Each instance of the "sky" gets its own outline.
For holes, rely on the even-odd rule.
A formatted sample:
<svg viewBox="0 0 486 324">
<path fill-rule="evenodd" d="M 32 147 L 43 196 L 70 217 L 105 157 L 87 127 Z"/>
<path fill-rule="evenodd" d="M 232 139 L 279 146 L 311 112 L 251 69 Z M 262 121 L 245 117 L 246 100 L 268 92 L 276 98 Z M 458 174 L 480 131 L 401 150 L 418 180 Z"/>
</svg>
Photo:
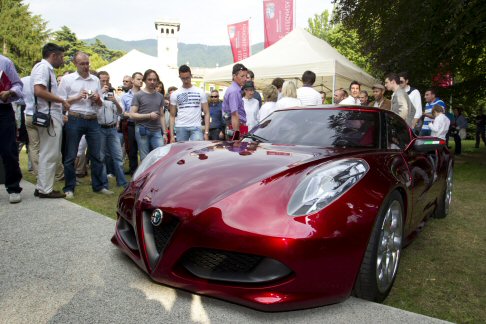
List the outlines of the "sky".
<svg viewBox="0 0 486 324">
<path fill-rule="evenodd" d="M 179 42 L 190 44 L 221 45 L 229 45 L 227 30 L 227 25 L 250 19 L 250 41 L 252 45 L 264 41 L 263 28 L 263 0 L 181 0 L 177 1 L 159 0 L 58 0 L 23 0 L 24 4 L 28 4 L 31 12 L 42 17 L 48 24 L 48 28 L 54 31 L 59 30 L 61 26 L 66 25 L 74 32 L 79 39 L 91 38 L 102 34 L 127 41 L 156 38 L 155 21 L 165 19 L 178 20 L 181 24 L 179 35 Z M 304 28 L 308 27 L 308 18 L 327 10 L 332 11 L 332 5 L 331 0 L 295 0 L 296 18 L 295 26 Z"/>
</svg>

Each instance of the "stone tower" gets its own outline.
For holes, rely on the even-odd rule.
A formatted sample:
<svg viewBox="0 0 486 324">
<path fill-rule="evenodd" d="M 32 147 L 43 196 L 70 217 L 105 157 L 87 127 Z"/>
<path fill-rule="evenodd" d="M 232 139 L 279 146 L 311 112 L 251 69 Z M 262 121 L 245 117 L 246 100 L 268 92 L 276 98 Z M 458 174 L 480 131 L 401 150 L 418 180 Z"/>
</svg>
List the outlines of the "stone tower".
<svg viewBox="0 0 486 324">
<path fill-rule="evenodd" d="M 177 63 L 178 56 L 178 35 L 180 28 L 180 23 L 177 21 L 164 19 L 155 22 L 155 27 L 157 32 L 158 50 L 158 57 L 161 62 L 166 65 L 172 68 L 178 68 L 178 61 Z"/>
</svg>

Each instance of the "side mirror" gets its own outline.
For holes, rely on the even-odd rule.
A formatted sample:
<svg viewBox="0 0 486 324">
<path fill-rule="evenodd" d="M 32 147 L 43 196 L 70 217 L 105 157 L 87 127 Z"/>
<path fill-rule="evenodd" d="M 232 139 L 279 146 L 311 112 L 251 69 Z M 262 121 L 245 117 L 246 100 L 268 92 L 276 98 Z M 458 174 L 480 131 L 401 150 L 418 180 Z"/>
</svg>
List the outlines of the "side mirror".
<svg viewBox="0 0 486 324">
<path fill-rule="evenodd" d="M 421 152 L 428 152 L 433 151 L 437 149 L 443 148 L 446 144 L 446 141 L 440 138 L 434 137 L 420 137 L 416 139 L 413 145 L 414 150 Z"/>
</svg>

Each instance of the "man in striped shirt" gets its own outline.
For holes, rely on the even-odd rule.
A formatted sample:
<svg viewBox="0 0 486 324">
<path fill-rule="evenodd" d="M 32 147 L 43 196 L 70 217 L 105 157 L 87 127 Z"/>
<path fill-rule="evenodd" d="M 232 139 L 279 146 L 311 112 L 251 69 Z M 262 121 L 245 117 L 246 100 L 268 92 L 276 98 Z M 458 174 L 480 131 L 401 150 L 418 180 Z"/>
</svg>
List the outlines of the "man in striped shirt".
<svg viewBox="0 0 486 324">
<path fill-rule="evenodd" d="M 434 118 L 432 114 L 432 109 L 436 104 L 442 107 L 445 113 L 446 109 L 446 105 L 440 98 L 436 97 L 435 89 L 430 88 L 425 91 L 425 98 L 426 104 L 424 108 L 424 116 L 425 114 L 423 125 L 419 136 L 430 136 L 431 132 L 429 125 L 433 120 Z"/>
</svg>

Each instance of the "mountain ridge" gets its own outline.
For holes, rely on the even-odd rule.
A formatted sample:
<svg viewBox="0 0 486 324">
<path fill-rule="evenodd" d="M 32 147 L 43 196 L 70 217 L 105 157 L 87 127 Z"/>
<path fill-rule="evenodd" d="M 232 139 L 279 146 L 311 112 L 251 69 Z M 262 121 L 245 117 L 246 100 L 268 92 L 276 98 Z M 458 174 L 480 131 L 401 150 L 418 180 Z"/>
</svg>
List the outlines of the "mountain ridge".
<svg viewBox="0 0 486 324">
<path fill-rule="evenodd" d="M 185 64 L 196 67 L 206 67 L 210 68 L 232 64 L 233 60 L 232 54 L 230 46 L 222 45 L 212 45 L 194 44 L 178 43 L 178 65 Z M 106 45 L 109 49 L 115 50 L 119 50 L 127 52 L 133 49 L 136 49 L 151 56 L 157 56 L 157 39 L 148 39 L 128 41 L 104 35 L 98 35 L 92 38 L 82 40 L 89 44 L 93 44 L 97 38 Z M 253 45 L 251 50 L 254 55 L 263 49 L 263 43 L 258 43 Z"/>
</svg>

